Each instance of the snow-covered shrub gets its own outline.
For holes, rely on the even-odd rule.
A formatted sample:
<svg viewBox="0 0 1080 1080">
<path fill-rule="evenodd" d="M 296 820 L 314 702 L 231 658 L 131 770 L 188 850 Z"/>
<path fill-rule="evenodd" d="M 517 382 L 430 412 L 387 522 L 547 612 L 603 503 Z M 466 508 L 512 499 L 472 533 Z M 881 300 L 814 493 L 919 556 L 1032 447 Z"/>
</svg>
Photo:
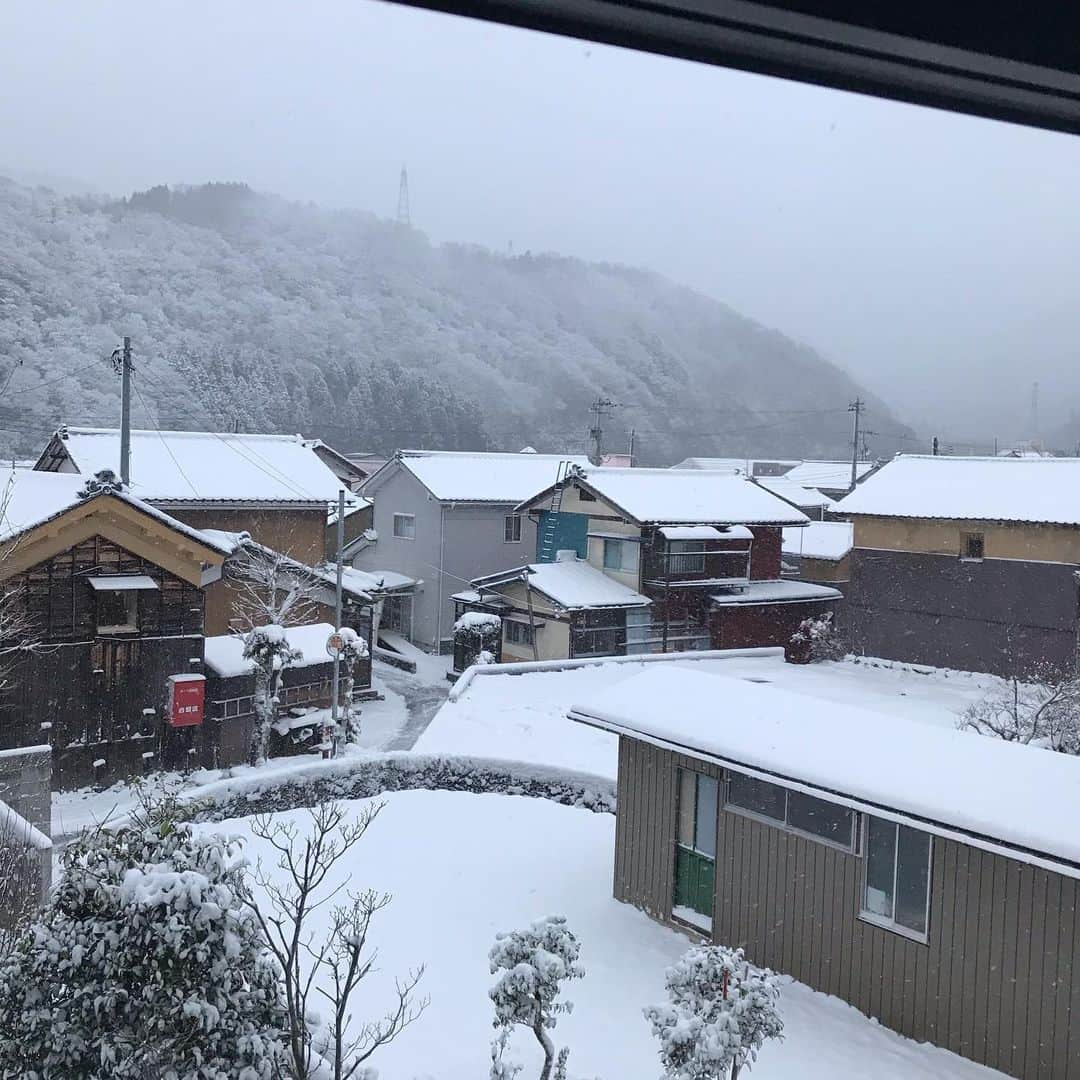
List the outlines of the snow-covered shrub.
<svg viewBox="0 0 1080 1080">
<path fill-rule="evenodd" d="M 356 665 L 369 655 L 367 641 L 351 627 L 342 627 L 337 631 L 343 642 L 340 658 L 343 702 L 341 716 L 342 735 L 347 743 L 355 743 L 360 738 L 360 715 L 353 700 L 353 695 Z"/>
<path fill-rule="evenodd" d="M 500 646 L 502 634 L 502 620 L 498 615 L 486 612 L 469 611 L 462 614 L 454 623 L 453 634 L 455 645 L 463 653 L 459 659 L 461 670 L 475 663 L 487 664 L 494 663 Z"/>
<path fill-rule="evenodd" d="M 1000 680 L 985 697 L 969 706 L 961 716 L 958 727 L 1008 741 L 1037 745 L 1061 752 L 1080 755 L 1080 678 L 1041 668 L 1033 673 L 1026 682 L 1017 677 Z"/>
<path fill-rule="evenodd" d="M 802 620 L 798 628 L 791 636 L 789 646 L 789 654 L 791 658 L 803 663 L 842 659 L 846 652 L 846 646 L 838 634 L 832 611 L 818 616 L 813 616 Z"/>
<path fill-rule="evenodd" d="M 63 874 L 47 902 L 0 965 L 0 1076 L 6 1078 L 86 1078 L 96 1080 L 149 1076 L 181 1080 L 264 1080 L 278 1076 L 284 1013 L 277 967 L 266 952 L 258 925 L 244 903 L 243 867 L 237 844 L 219 837 L 197 837 L 167 809 L 143 816 L 129 827 L 86 832 L 63 851 Z"/>
<path fill-rule="evenodd" d="M 667 1080 L 735 1080 L 742 1068 L 753 1062 L 766 1039 L 782 1038 L 783 1022 L 778 1011 L 779 987 L 777 977 L 767 969 L 758 969 L 745 960 L 743 950 L 719 946 L 696 946 L 687 951 L 681 959 L 666 972 L 665 983 L 669 999 L 666 1004 L 647 1007 L 643 1012 L 660 1044 L 659 1054 Z"/>
<path fill-rule="evenodd" d="M 284 627 L 277 623 L 251 628 L 244 636 L 243 656 L 255 664 L 255 682 L 253 704 L 255 716 L 249 758 L 252 765 L 259 765 L 266 760 L 270 733 L 275 717 L 279 697 L 282 672 L 288 664 L 302 658 L 302 654 L 288 643 Z"/>
<path fill-rule="evenodd" d="M 512 1027 L 521 1026 L 531 1031 L 541 1046 L 545 1058 L 538 1080 L 564 1080 L 568 1049 L 564 1047 L 557 1056 L 548 1031 L 556 1026 L 558 1015 L 572 1012 L 572 1002 L 558 1000 L 564 981 L 583 977 L 585 969 L 578 963 L 580 944 L 562 916 L 548 916 L 523 929 L 498 934 L 489 955 L 490 971 L 500 976 L 489 992 L 496 1013 L 494 1025 L 500 1031 L 493 1043 L 490 1080 L 511 1080 L 522 1067 L 504 1062 L 502 1058 Z"/>
</svg>

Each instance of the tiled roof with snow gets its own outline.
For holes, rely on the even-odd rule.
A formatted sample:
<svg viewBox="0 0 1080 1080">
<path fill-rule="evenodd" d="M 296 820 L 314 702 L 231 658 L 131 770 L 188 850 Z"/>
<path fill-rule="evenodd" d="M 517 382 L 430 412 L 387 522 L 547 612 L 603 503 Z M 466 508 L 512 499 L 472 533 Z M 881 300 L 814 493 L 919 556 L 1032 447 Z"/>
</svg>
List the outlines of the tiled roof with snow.
<svg viewBox="0 0 1080 1080">
<path fill-rule="evenodd" d="M 143 430 L 131 432 L 130 493 L 149 501 L 293 502 L 335 503 L 342 483 L 302 436 Z M 80 473 L 90 477 L 105 468 L 119 474 L 120 434 L 118 429 L 61 428 L 62 441 Z"/>
<path fill-rule="evenodd" d="M 783 530 L 782 553 L 788 555 L 833 561 L 839 561 L 849 554 L 853 545 L 853 524 L 846 522 L 825 522 L 813 521 L 803 528 L 788 528 Z"/>
<path fill-rule="evenodd" d="M 833 505 L 833 501 L 816 489 L 803 486 L 792 481 L 786 477 L 757 477 L 755 482 L 779 497 L 801 508 L 828 508 Z"/>
<path fill-rule="evenodd" d="M 83 501 L 79 493 L 86 487 L 88 477 L 74 473 L 49 473 L 19 468 L 0 478 L 0 540 L 9 538 L 52 519 Z M 126 492 L 114 491 L 109 494 L 131 505 L 174 530 L 224 554 L 230 553 L 231 548 L 224 540 L 213 534 L 207 535 L 202 531 L 189 526 Z"/>
<path fill-rule="evenodd" d="M 402 451 L 399 457 L 401 465 L 407 469 L 440 501 L 467 502 L 494 502 L 515 505 L 555 483 L 560 463 L 570 462 L 582 467 L 589 466 L 588 458 L 580 455 L 555 455 L 532 453 L 509 453 Z"/>
<path fill-rule="evenodd" d="M 247 674 L 255 670 L 254 662 L 243 657 L 244 637 L 234 634 L 209 637 L 205 639 L 205 664 L 212 672 L 221 677 L 230 677 Z M 326 651 L 326 643 L 334 629 L 331 623 L 319 623 L 286 628 L 285 635 L 289 644 L 302 653 L 302 658 L 290 663 L 290 667 L 302 667 L 332 662 Z"/>
<path fill-rule="evenodd" d="M 798 464 L 785 474 L 785 479 L 805 487 L 839 490 L 847 489 L 850 485 L 851 477 L 851 461 L 805 461 Z M 858 462 L 856 468 L 856 474 L 859 479 L 876 467 L 874 462 Z"/>
<path fill-rule="evenodd" d="M 1006 846 L 1007 855 L 1029 861 L 1046 861 L 1074 877 L 1080 877 L 1080 832 L 1070 825 L 1080 818 L 1080 761 L 1073 756 L 876 713 L 870 709 L 830 702 L 746 680 L 656 665 L 573 707 L 570 717 L 611 730 L 628 732 L 687 753 L 749 770 L 780 784 L 799 786 L 874 813 L 879 807 L 906 816 L 916 825 L 984 847 Z"/>
<path fill-rule="evenodd" d="M 634 468 L 621 469 L 589 467 L 584 474 L 585 484 L 641 524 L 801 524 L 808 520 L 803 513 L 743 476 L 718 472 L 687 470 Z"/>
<path fill-rule="evenodd" d="M 1080 458 L 1039 458 L 961 457 L 904 455 L 894 458 L 850 494 L 836 504 L 835 511 L 842 514 L 919 518 L 1044 523 L 1080 525 Z"/>
<path fill-rule="evenodd" d="M 494 588 L 525 575 L 531 587 L 566 609 L 637 607 L 651 604 L 648 598 L 605 574 L 585 561 L 577 559 L 567 559 L 561 561 L 533 564 L 500 574 L 474 580 L 474 584 L 486 588 Z"/>
</svg>

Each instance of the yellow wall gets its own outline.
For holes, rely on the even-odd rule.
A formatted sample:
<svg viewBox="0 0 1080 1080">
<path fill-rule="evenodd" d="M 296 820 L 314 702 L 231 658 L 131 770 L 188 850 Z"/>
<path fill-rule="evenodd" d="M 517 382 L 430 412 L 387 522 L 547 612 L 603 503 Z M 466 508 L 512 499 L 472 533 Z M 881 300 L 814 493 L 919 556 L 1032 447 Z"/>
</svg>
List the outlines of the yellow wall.
<svg viewBox="0 0 1080 1080">
<path fill-rule="evenodd" d="M 840 560 L 834 560 L 814 559 L 803 557 L 800 562 L 800 578 L 806 580 L 814 582 L 830 582 L 845 583 L 850 580 L 850 556 L 846 556 Z"/>
<path fill-rule="evenodd" d="M 539 660 L 564 659 L 569 656 L 569 623 L 556 621 L 559 617 L 566 619 L 566 614 L 559 615 L 549 600 L 534 590 L 532 594 L 532 607 L 535 618 L 545 624 L 537 630 L 536 639 Z M 499 588 L 499 594 L 509 602 L 517 611 L 514 621 L 527 622 L 528 602 L 523 582 L 513 582 Z M 505 629 L 501 656 L 504 662 L 521 661 L 531 661 L 535 659 L 531 646 L 506 642 Z M 510 617 L 504 618 L 504 624 Z"/>
<path fill-rule="evenodd" d="M 984 553 L 986 558 L 993 558 L 1072 563 L 1080 563 L 1080 528 L 1055 525 L 1044 525 L 1025 523 L 1000 523 L 956 520 L 931 520 L 856 516 L 854 520 L 854 547 L 936 554 L 960 555 L 962 532 L 981 532 L 984 536 Z"/>
</svg>

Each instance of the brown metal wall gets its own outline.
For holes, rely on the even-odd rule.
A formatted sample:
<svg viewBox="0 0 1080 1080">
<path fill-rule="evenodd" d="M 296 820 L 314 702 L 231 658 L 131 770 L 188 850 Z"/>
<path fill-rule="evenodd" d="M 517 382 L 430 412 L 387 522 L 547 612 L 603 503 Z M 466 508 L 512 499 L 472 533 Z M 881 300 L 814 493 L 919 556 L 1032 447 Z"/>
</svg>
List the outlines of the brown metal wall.
<svg viewBox="0 0 1080 1080">
<path fill-rule="evenodd" d="M 1080 1077 L 1080 919 L 1077 914 L 1078 881 L 936 836 L 933 841 L 929 943 L 921 944 L 857 919 L 863 859 L 741 815 L 720 811 L 714 940 L 744 947 L 751 961 L 782 971 L 819 990 L 839 996 L 888 1027 L 916 1039 L 931 1042 L 1017 1077 L 1050 1080 Z M 715 768 L 624 738 L 620 740 L 619 804 L 616 843 L 615 894 L 664 922 L 670 919 L 675 828 L 675 774 L 680 765 L 717 775 Z"/>
</svg>

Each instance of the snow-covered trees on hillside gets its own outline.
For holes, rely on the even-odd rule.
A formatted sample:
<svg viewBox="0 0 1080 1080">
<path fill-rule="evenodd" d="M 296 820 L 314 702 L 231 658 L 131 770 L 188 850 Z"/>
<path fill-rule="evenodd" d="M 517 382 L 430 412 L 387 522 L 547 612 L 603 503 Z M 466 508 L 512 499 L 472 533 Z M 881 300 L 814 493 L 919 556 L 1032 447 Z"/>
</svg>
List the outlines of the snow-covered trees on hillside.
<svg viewBox="0 0 1080 1080">
<path fill-rule="evenodd" d="M 281 1075 L 285 1010 L 277 968 L 267 955 L 258 923 L 243 899 L 245 889 L 237 845 L 216 835 L 199 835 L 161 812 L 124 828 L 99 829 L 77 838 L 63 851 L 63 872 L 47 903 L 0 963 L 0 1077 L 54 1077 L 119 1078 L 162 1077 L 190 1080 L 224 1077 L 265 1080 Z"/>
<path fill-rule="evenodd" d="M 777 976 L 767 969 L 758 969 L 746 961 L 742 949 L 708 945 L 693 947 L 667 971 L 665 981 L 669 1002 L 645 1008 L 644 1014 L 660 1044 L 660 1057 L 666 1080 L 736 1080 L 743 1067 L 753 1062 L 765 1040 L 782 1037 L 783 1023 L 778 1010 L 779 989 Z"/>
<path fill-rule="evenodd" d="M 578 961 L 581 946 L 562 916 L 548 916 L 523 929 L 498 934 L 489 954 L 490 971 L 499 976 L 489 995 L 495 1008 L 495 1026 L 499 1031 L 492 1048 L 491 1080 L 512 1080 L 523 1067 L 504 1060 L 503 1055 L 513 1028 L 519 1026 L 531 1031 L 541 1047 L 544 1057 L 538 1080 L 565 1080 L 565 1069 L 569 1051 L 564 1047 L 557 1056 L 549 1032 L 557 1023 L 557 1016 L 572 1011 L 572 1002 L 558 1000 L 565 981 L 583 977 L 585 971 Z"/>
</svg>

